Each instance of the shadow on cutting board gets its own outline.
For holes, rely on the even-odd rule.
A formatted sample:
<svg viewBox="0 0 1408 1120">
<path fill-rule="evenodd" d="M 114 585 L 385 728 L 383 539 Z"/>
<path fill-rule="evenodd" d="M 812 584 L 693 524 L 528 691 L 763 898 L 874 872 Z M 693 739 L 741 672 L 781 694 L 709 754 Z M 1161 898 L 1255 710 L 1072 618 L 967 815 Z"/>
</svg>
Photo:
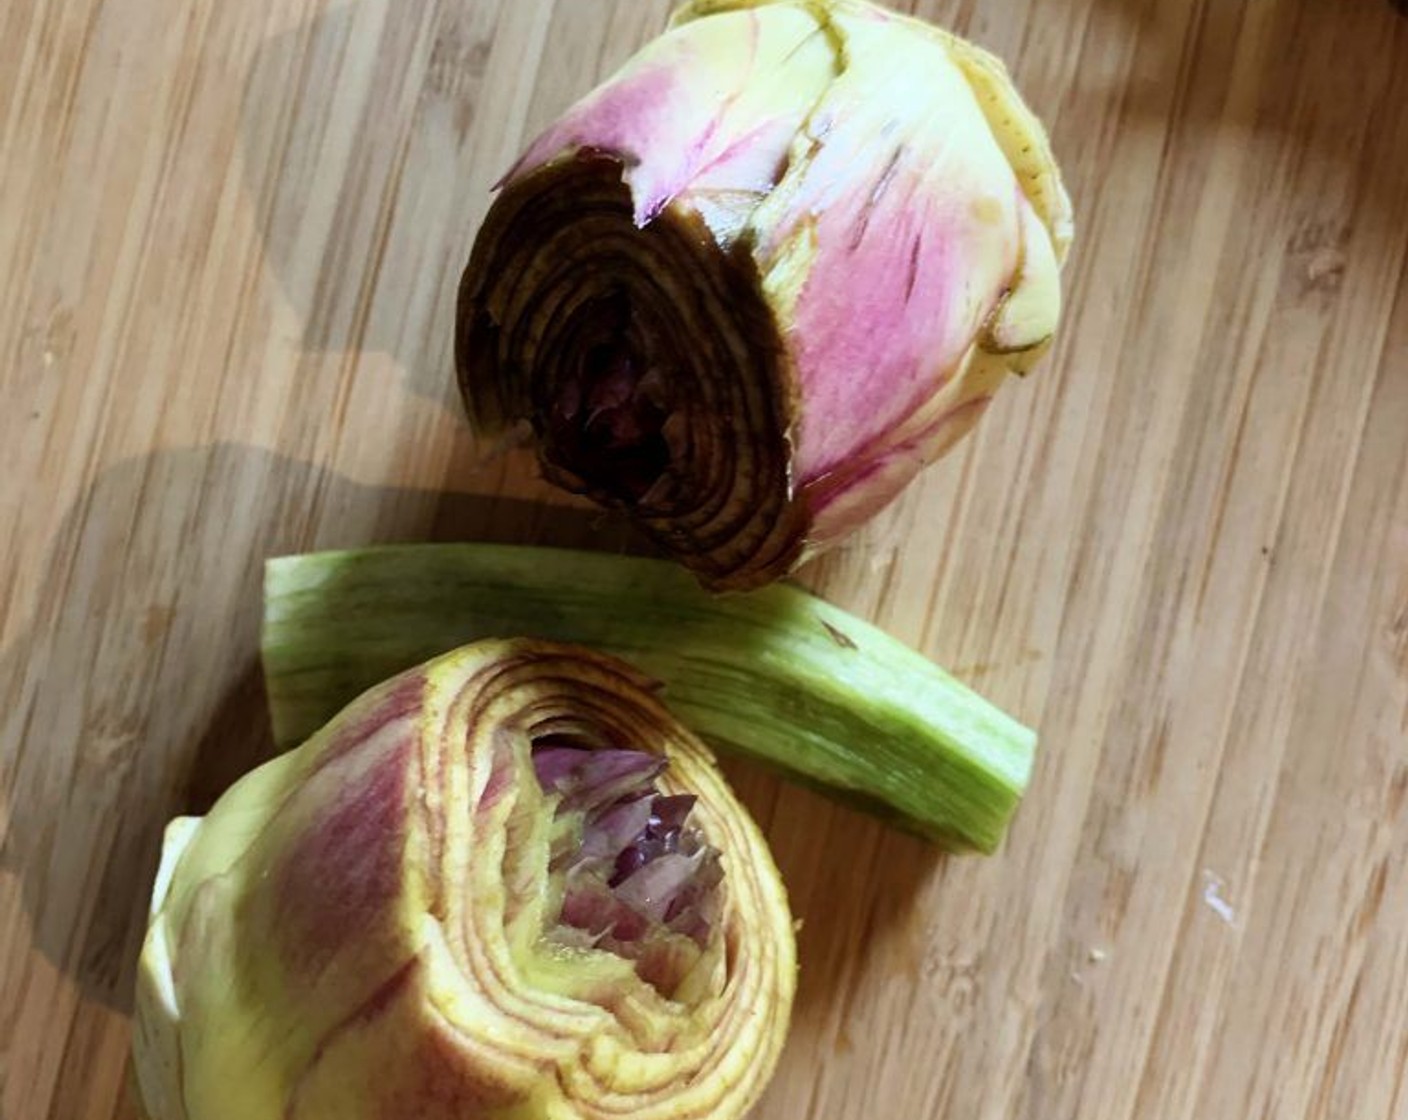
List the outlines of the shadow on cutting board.
<svg viewBox="0 0 1408 1120">
<path fill-rule="evenodd" d="M 175 814 L 204 812 L 230 783 L 273 753 L 257 653 L 263 559 L 274 554 L 401 540 L 476 540 L 639 552 L 640 543 L 625 525 L 598 512 L 481 496 L 367 487 L 269 451 L 227 444 L 133 458 L 103 472 L 52 541 L 46 579 L 25 633 L 0 654 L 5 737 L 19 745 L 1 867 L 19 879 L 35 945 L 79 985 L 85 998 L 127 1011 L 163 826 Z M 779 781 L 752 765 L 730 762 L 727 770 L 773 840 L 783 872 L 806 889 L 794 893 L 807 958 L 802 1003 L 841 976 L 882 924 L 900 918 L 941 857 L 933 849 Z"/>
<path fill-rule="evenodd" d="M 477 28 L 493 5 L 460 5 L 459 13 L 440 15 L 438 5 L 411 0 L 395 19 L 376 27 L 377 5 L 327 4 L 310 20 L 261 42 L 245 83 L 240 108 L 240 164 L 271 275 L 299 322 L 301 349 L 312 353 L 381 353 L 393 358 L 409 391 L 456 411 L 451 342 L 455 286 L 475 228 L 487 204 L 488 169 L 466 169 L 466 142 L 493 27 Z M 460 104 L 447 108 L 432 79 L 432 71 L 455 74 L 452 97 Z M 333 117 L 354 127 L 333 129 Z M 426 36 L 434 41 L 427 58 Z"/>
</svg>

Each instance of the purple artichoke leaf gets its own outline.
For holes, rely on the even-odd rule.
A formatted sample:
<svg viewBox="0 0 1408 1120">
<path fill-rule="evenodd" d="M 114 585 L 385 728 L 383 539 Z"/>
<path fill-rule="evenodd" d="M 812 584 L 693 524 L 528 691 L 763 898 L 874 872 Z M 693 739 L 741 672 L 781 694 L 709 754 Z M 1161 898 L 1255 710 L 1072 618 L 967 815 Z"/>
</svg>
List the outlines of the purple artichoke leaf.
<svg viewBox="0 0 1408 1120">
<path fill-rule="evenodd" d="M 613 860 L 640 835 L 645 832 L 652 818 L 652 798 L 647 794 L 631 800 L 616 803 L 589 816 L 584 827 L 582 846 L 583 854 Z"/>
<path fill-rule="evenodd" d="M 683 827 L 697 800 L 694 795 L 682 795 L 662 796 L 656 797 L 653 804 L 652 827 L 678 830 Z"/>
<path fill-rule="evenodd" d="M 627 905 L 653 922 L 662 922 L 669 906 L 676 896 L 693 878 L 703 859 L 703 853 L 691 857 L 673 853 L 662 855 L 650 861 L 615 887 L 616 896 Z"/>
<path fill-rule="evenodd" d="M 579 769 L 573 773 L 566 788 L 558 787 L 564 794 L 562 809 L 566 811 L 581 810 L 590 811 L 652 789 L 654 781 L 667 767 L 667 759 L 641 751 L 627 750 L 600 750 L 589 753 Z"/>
<path fill-rule="evenodd" d="M 544 745 L 541 741 L 534 744 L 532 758 L 535 774 L 540 785 L 547 792 L 559 792 L 582 767 L 589 752 L 586 747 Z"/>
</svg>

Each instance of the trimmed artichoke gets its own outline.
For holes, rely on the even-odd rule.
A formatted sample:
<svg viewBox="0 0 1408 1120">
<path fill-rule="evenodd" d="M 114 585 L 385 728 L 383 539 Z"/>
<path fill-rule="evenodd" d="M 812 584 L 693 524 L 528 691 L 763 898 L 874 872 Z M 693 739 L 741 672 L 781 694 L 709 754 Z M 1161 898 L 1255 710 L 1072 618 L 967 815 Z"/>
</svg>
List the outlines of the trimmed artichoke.
<svg viewBox="0 0 1408 1120">
<path fill-rule="evenodd" d="M 460 287 L 456 350 L 461 389 L 473 424 L 488 434 L 529 420 L 548 479 L 628 513 L 667 550 L 713 588 L 748 588 L 772 581 L 863 523 L 974 424 L 1006 374 L 1026 371 L 1050 343 L 1060 312 L 1059 269 L 1071 239 L 1072 213 L 1044 132 L 995 58 L 950 34 L 857 0 L 692 0 L 675 13 L 671 28 L 537 138 L 506 177 L 477 239 Z"/>
<path fill-rule="evenodd" d="M 750 1106 L 771 1074 L 786 1032 L 795 982 L 793 927 L 779 877 L 758 829 L 728 789 L 707 749 L 673 720 L 637 673 L 613 658 L 566 646 L 521 640 L 485 642 L 459 649 L 367 692 L 307 743 L 244 777 L 204 819 L 180 818 L 170 826 L 141 962 L 134 1052 L 141 1090 L 153 1120 L 347 1120 L 413 1116 L 419 1120 L 738 1117 Z"/>
</svg>

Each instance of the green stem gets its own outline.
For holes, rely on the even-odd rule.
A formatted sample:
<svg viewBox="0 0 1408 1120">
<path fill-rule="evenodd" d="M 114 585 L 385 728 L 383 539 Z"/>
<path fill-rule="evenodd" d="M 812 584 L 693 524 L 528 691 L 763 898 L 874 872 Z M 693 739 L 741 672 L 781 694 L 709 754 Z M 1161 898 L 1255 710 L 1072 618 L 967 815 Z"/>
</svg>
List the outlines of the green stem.
<svg viewBox="0 0 1408 1120">
<path fill-rule="evenodd" d="M 701 590 L 687 572 L 668 562 L 583 552 L 510 546 L 467 544 L 398 546 L 277 558 L 266 565 L 263 657 L 275 736 L 282 746 L 296 745 L 364 690 L 408 667 L 482 637 L 530 636 L 591 646 L 621 656 L 664 684 L 664 699 L 678 717 L 719 749 L 756 759 L 952 848 L 991 852 L 998 845 L 1030 776 L 1036 736 L 920 655 L 861 620 L 793 586 L 777 585 L 744 595 L 716 596 Z"/>
</svg>

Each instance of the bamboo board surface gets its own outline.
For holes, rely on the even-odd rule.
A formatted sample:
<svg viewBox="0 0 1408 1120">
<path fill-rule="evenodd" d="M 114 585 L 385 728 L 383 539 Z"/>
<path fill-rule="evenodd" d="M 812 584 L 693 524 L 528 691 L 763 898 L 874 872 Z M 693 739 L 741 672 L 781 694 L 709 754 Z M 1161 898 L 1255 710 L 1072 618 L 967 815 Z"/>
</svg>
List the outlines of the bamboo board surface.
<svg viewBox="0 0 1408 1120">
<path fill-rule="evenodd" d="M 730 770 L 767 829 L 804 926 L 796 1026 L 762 1120 L 859 1120 L 868 1116 L 1121 1120 L 1408 1117 L 1408 21 L 1375 0 L 924 0 L 911 7 L 999 51 L 1052 129 L 1079 218 L 1065 334 L 1035 376 L 1006 388 L 978 431 L 854 542 L 807 571 L 806 582 L 921 648 L 1042 732 L 1038 773 L 1008 842 L 991 860 L 943 858 L 873 822 L 741 765 Z M 392 540 L 487 539 L 621 548 L 623 533 L 529 478 L 522 459 L 471 445 L 450 384 L 453 287 L 495 180 L 525 138 L 664 25 L 665 0 L 2 0 L 0 11 L 0 778 L 0 1118 L 124 1118 L 130 987 L 162 822 L 201 807 L 269 750 L 255 659 L 261 561 L 273 553 Z"/>
</svg>

